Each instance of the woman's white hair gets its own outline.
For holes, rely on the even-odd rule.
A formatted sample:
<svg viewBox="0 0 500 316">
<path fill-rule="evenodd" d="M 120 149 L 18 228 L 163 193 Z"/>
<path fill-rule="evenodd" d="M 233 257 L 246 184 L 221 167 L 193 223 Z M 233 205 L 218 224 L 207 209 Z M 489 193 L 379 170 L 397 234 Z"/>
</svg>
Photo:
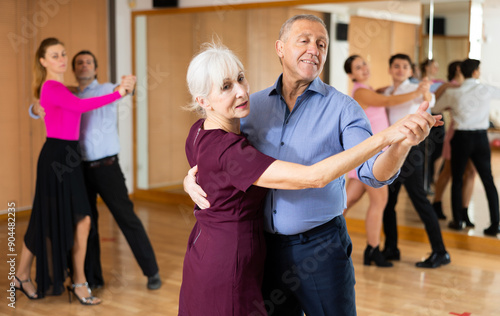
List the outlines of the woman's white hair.
<svg viewBox="0 0 500 316">
<path fill-rule="evenodd" d="M 213 43 L 202 43 L 202 49 L 191 61 L 189 65 L 186 78 L 189 90 L 192 97 L 191 103 L 184 107 L 185 109 L 196 112 L 205 117 L 205 110 L 200 106 L 196 100 L 197 97 L 207 98 L 213 87 L 222 87 L 226 78 L 236 79 L 244 69 L 243 65 L 237 56 L 229 49 L 225 45 Z"/>
</svg>

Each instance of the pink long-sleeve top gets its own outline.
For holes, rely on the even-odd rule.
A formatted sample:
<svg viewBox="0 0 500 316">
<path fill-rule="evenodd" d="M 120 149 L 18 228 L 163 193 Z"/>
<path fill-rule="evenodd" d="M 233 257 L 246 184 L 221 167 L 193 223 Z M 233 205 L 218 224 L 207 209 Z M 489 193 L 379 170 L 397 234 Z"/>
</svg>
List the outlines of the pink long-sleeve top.
<svg viewBox="0 0 500 316">
<path fill-rule="evenodd" d="M 78 140 L 80 133 L 81 114 L 113 102 L 121 98 L 121 94 L 117 91 L 111 94 L 92 98 L 81 99 L 72 94 L 62 83 L 52 80 L 48 80 L 42 85 L 40 96 L 40 104 L 44 109 L 46 114 L 44 119 L 47 133 L 47 137 L 68 140 Z"/>
</svg>

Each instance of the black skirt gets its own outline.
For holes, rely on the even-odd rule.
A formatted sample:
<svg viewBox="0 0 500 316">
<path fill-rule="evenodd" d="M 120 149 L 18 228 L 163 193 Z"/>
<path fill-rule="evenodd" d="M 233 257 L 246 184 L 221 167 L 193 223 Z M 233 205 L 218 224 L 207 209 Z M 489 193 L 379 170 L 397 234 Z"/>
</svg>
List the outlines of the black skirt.
<svg viewBox="0 0 500 316">
<path fill-rule="evenodd" d="M 80 220 L 91 215 L 89 202 L 85 187 L 82 165 L 82 161 L 79 149 L 78 141 L 71 141 L 52 138 L 47 138 L 39 156 L 37 168 L 36 189 L 31 216 L 25 238 L 25 244 L 36 258 L 36 281 L 40 298 L 46 295 L 60 295 L 64 290 L 64 282 L 68 275 L 71 262 L 71 250 L 73 246 L 75 224 Z"/>
</svg>

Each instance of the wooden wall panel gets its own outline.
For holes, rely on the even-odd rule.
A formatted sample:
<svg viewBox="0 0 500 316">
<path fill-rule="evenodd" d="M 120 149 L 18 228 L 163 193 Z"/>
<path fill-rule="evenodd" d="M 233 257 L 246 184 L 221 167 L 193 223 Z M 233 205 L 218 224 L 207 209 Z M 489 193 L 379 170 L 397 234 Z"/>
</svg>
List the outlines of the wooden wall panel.
<svg viewBox="0 0 500 316">
<path fill-rule="evenodd" d="M 109 38 L 107 21 L 108 17 L 107 5 L 107 1 L 97 0 L 75 1 L 69 8 L 69 19 L 68 24 L 72 33 L 77 33 L 79 36 L 71 36 L 65 40 L 68 44 L 70 48 L 69 55 L 71 60 L 76 53 L 82 50 L 89 50 L 93 52 L 98 60 L 98 78 L 100 82 L 107 82 L 109 77 L 109 61 L 108 50 Z M 72 71 L 67 75 L 66 82 L 74 81 L 76 85 Z"/>
<path fill-rule="evenodd" d="M 418 26 L 412 24 L 373 19 L 364 17 L 352 16 L 350 20 L 349 32 L 348 36 L 350 55 L 357 54 L 363 57 L 369 65 L 371 73 L 370 84 L 375 89 L 393 84 L 392 80 L 388 72 L 389 66 L 388 62 L 391 55 L 398 53 L 408 54 L 413 61 L 415 59 L 417 42 L 417 34 Z M 352 83 L 349 83 L 349 92 L 352 88 Z"/>
<path fill-rule="evenodd" d="M 17 21 L 27 11 L 27 5 L 13 0 L 9 0 L 2 3 L 2 10 L 0 10 L 0 34 L 5 35 L 0 38 L 0 54 L 3 68 L 0 74 L 0 87 L 2 94 L 2 114 L 0 117 L 0 148 L 2 148 L 2 162 L 0 165 L 0 209 L 4 210 L 8 208 L 7 203 L 14 200 L 18 206 L 20 202 L 19 188 L 26 178 L 21 171 L 21 163 L 18 146 L 20 145 L 19 123 L 19 119 L 20 112 L 18 107 L 22 101 L 22 94 L 11 92 L 16 90 L 23 77 L 23 73 L 19 73 L 19 69 L 27 65 L 17 64 L 18 54 L 25 55 L 25 45 L 16 41 L 14 45 L 9 39 L 14 34 L 19 33 Z"/>
<path fill-rule="evenodd" d="M 71 60 L 75 54 L 81 50 L 89 50 L 93 52 L 98 60 L 98 77 L 101 82 L 106 82 L 109 76 L 108 71 L 108 46 L 107 5 L 107 1 L 93 0 L 75 0 L 59 6 L 59 9 L 54 11 L 53 15 L 45 26 L 40 29 L 37 44 L 46 37 L 56 37 L 64 43 L 69 60 L 68 69 L 65 75 L 65 84 L 76 85 L 71 66 Z"/>
<path fill-rule="evenodd" d="M 201 44 L 205 42 L 220 41 L 235 53 L 240 59 L 245 66 L 247 62 L 247 56 L 249 53 L 247 43 L 248 43 L 246 35 L 247 33 L 247 13 L 243 10 L 231 10 L 229 11 L 225 11 L 207 12 L 194 14 L 194 22 L 195 24 L 192 35 L 194 40 L 194 54 L 198 51 Z"/>
<path fill-rule="evenodd" d="M 151 187 L 159 187 L 172 184 L 178 179 L 182 179 L 189 167 L 186 161 L 184 147 L 186 137 L 190 127 L 196 119 L 194 115 L 181 109 L 185 105 L 191 100 L 187 89 L 185 75 L 194 50 L 192 37 L 193 19 L 190 15 L 180 14 L 182 15 L 171 15 L 166 18 L 162 16 L 149 16 L 147 22 L 148 85 L 149 155 L 149 183 Z"/>
<path fill-rule="evenodd" d="M 467 37 L 456 37 L 434 36 L 433 41 L 433 58 L 438 62 L 439 68 L 437 78 L 440 79 L 446 80 L 447 76 L 447 68 L 449 63 L 459 60 L 463 60 L 468 57 L 469 49 L 469 41 Z M 428 37 L 424 37 L 422 41 L 421 56 L 427 56 L 428 52 Z M 421 62 L 426 58 L 422 58 Z"/>
<path fill-rule="evenodd" d="M 0 189 L 0 210 L 7 210 L 7 201 L 14 201 L 18 209 L 30 206 L 33 198 L 36 163 L 38 153 L 45 138 L 45 129 L 42 123 L 30 119 L 27 111 L 32 98 L 31 82 L 32 78 L 33 53 L 35 46 L 33 38 L 39 31 L 39 27 L 34 25 L 33 15 L 35 8 L 34 3 L 23 1 L 8 1 L 2 3 L 0 33 L 2 34 L 0 56 L 3 61 L 4 68 L 1 75 L 0 83 L 3 98 L 2 102 L 1 135 L 0 143 L 3 153 L 0 168 L 0 177 L 2 181 Z"/>
<path fill-rule="evenodd" d="M 279 31 L 282 24 L 289 17 L 286 9 L 280 8 L 273 8 L 271 9 L 258 9 L 248 10 L 248 33 L 244 35 L 248 39 L 250 50 L 247 64 L 245 66 L 247 70 L 247 77 L 249 81 L 251 92 L 256 92 L 271 86 L 282 72 L 282 68 L 275 50 L 275 43 L 279 35 Z"/>
<path fill-rule="evenodd" d="M 17 209 L 30 208 L 33 199 L 36 176 L 36 166 L 40 150 L 46 138 L 45 126 L 41 120 L 33 120 L 28 115 L 28 108 L 33 99 L 31 87 L 34 54 L 41 40 L 47 37 L 57 37 L 65 43 L 70 59 L 76 51 L 84 48 L 92 50 L 98 56 L 101 80 L 107 80 L 108 51 L 107 46 L 107 1 L 93 0 L 52 1 L 36 0 L 3 0 L 0 12 L 0 50 L 0 55 L 4 68 L 0 77 L 1 93 L 3 97 L 2 106 L 2 115 L 0 119 L 0 145 L 4 154 L 0 166 L 0 210 L 7 210 L 7 201 L 15 201 Z M 75 82 L 69 65 L 65 83 Z"/>
<path fill-rule="evenodd" d="M 350 19 L 350 23 L 348 36 L 350 55 L 357 54 L 361 56 L 366 60 L 370 67 L 371 73 L 370 84 L 375 88 L 377 88 L 391 84 L 391 79 L 388 73 L 388 60 L 391 54 L 391 30 L 392 26 L 390 21 L 377 20 L 363 17 L 353 16 Z M 352 82 L 349 86 L 349 91 L 352 91 Z"/>
<path fill-rule="evenodd" d="M 391 51 L 395 53 L 401 53 L 406 54 L 412 58 L 412 61 L 418 63 L 418 60 L 415 60 L 416 52 L 416 41 L 418 37 L 418 25 L 411 24 L 407 23 L 396 22 L 392 22 L 392 32 L 391 41 L 392 39 Z"/>
</svg>

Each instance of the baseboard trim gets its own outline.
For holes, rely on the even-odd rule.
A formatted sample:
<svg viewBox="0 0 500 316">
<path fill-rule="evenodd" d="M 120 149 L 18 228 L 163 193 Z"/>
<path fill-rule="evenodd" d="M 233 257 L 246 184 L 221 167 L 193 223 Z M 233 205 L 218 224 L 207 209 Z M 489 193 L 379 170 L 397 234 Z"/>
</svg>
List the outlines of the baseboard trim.
<svg viewBox="0 0 500 316">
<path fill-rule="evenodd" d="M 497 255 L 500 255 L 500 239 L 486 236 L 469 236 L 466 231 L 462 232 L 449 232 L 443 231 L 442 234 L 444 243 L 446 247 L 479 252 Z M 428 243 L 428 239 L 424 229 L 422 228 L 398 225 L 398 237 L 403 240 L 414 241 L 419 242 Z M 347 227 L 350 233 L 358 233 L 365 234 L 365 221 L 361 219 L 346 218 Z"/>
</svg>

